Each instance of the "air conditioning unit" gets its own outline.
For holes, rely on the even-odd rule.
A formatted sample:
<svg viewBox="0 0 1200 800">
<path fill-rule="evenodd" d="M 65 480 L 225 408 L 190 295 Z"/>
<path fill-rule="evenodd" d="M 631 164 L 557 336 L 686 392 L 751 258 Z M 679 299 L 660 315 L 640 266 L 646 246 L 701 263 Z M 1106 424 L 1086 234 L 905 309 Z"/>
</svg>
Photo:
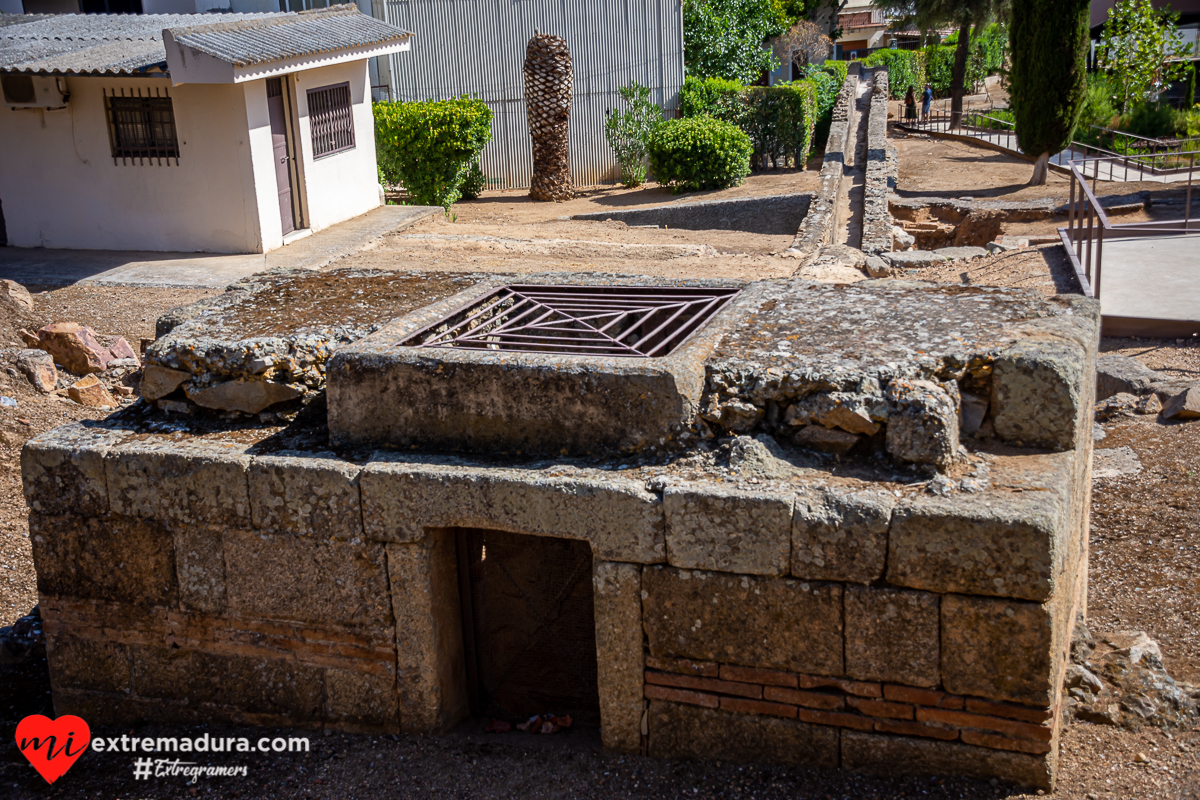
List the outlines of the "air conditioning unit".
<svg viewBox="0 0 1200 800">
<path fill-rule="evenodd" d="M 4 105 L 14 109 L 27 108 L 52 109 L 65 107 L 69 98 L 64 77 L 15 75 L 0 75 L 0 85 L 2 89 Z"/>
</svg>

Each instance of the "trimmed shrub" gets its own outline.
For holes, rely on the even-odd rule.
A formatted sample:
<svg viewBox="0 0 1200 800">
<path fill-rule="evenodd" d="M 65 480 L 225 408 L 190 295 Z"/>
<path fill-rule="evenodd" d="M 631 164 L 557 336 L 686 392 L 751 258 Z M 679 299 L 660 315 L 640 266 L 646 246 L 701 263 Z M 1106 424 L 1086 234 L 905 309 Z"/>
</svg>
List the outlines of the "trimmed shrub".
<svg viewBox="0 0 1200 800">
<path fill-rule="evenodd" d="M 775 84 L 769 87 L 748 87 L 744 97 L 749 112 L 744 130 L 751 137 L 756 163 L 765 157 L 774 163 L 794 157 L 796 168 L 803 168 L 811 147 L 817 115 L 816 89 L 811 82 L 802 80 Z"/>
<path fill-rule="evenodd" d="M 680 112 L 683 117 L 711 116 L 740 126 L 744 125 L 745 108 L 740 96 L 746 88 L 741 82 L 720 78 L 701 79 L 688 75 L 680 92 Z"/>
<path fill-rule="evenodd" d="M 387 183 L 402 186 L 415 203 L 425 205 L 448 207 L 462 197 L 462 188 L 485 145 L 491 140 L 492 112 L 482 101 L 465 97 L 435 101 L 377 103 L 373 105 L 378 166 Z"/>
<path fill-rule="evenodd" d="M 472 162 L 460 188 L 461 199 L 476 199 L 480 196 L 486 185 L 486 179 L 480 164 L 478 160 Z"/>
<path fill-rule="evenodd" d="M 828 60 L 819 66 L 821 70 L 827 72 L 837 78 L 838 90 L 848 77 L 849 62 L 838 60 Z"/>
<path fill-rule="evenodd" d="M 923 51 L 915 50 L 893 50 L 889 49 L 876 51 L 862 61 L 863 67 L 872 68 L 883 66 L 887 68 L 889 73 L 889 93 L 892 99 L 902 98 L 910 85 L 919 90 L 927 81 L 926 74 L 925 55 Z"/>
<path fill-rule="evenodd" d="M 739 184 L 749 173 L 753 146 L 749 136 L 735 125 L 709 116 L 699 116 L 665 121 L 652 132 L 649 142 L 650 167 L 658 183 L 673 186 L 677 192 L 682 190 L 717 189 Z"/>
<path fill-rule="evenodd" d="M 926 73 L 926 82 L 930 83 L 936 96 L 940 97 L 949 96 L 951 89 L 956 46 L 932 45 L 923 50 Z M 915 84 L 915 91 L 919 97 L 924 84 Z"/>
</svg>

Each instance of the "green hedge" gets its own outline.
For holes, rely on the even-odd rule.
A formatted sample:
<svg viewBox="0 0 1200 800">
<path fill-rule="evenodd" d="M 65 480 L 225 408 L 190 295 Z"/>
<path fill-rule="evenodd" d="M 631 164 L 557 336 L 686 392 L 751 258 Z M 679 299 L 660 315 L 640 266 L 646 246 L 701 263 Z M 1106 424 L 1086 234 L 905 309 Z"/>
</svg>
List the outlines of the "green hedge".
<svg viewBox="0 0 1200 800">
<path fill-rule="evenodd" d="M 795 156 L 797 168 L 803 167 L 813 142 L 815 126 L 820 112 L 818 85 L 809 80 L 780 83 L 770 87 L 748 87 L 733 81 L 716 78 L 701 80 L 688 76 L 681 92 L 681 113 L 684 118 L 710 117 L 735 125 L 750 137 L 756 165 L 765 156 L 774 161 Z"/>
<path fill-rule="evenodd" d="M 819 66 L 819 69 L 833 75 L 837 80 L 839 91 L 841 86 L 845 81 L 848 76 L 849 62 L 838 60 L 828 60 Z"/>
<path fill-rule="evenodd" d="M 402 185 L 409 196 L 418 204 L 448 207 L 459 199 L 464 182 L 472 178 L 471 190 L 480 185 L 482 175 L 471 175 L 484 146 L 491 140 L 492 112 L 482 101 L 465 97 L 436 101 L 376 103 L 373 107 L 379 172 L 387 183 Z"/>
<path fill-rule="evenodd" d="M 753 146 L 749 136 L 735 125 L 709 116 L 698 116 L 689 118 L 668 120 L 655 128 L 649 139 L 649 159 L 651 169 L 658 183 L 675 187 L 676 191 L 691 189 L 718 189 L 739 184 L 749 173 Z"/>
<path fill-rule="evenodd" d="M 875 52 L 862 61 L 863 67 L 872 68 L 883 66 L 887 68 L 889 73 L 889 92 L 893 99 L 903 98 L 909 86 L 913 86 L 918 94 L 927 81 L 926 75 L 925 52 L 918 50 L 898 50 L 888 49 Z"/>
<path fill-rule="evenodd" d="M 989 75 L 997 73 L 1001 69 L 1007 38 L 1007 30 L 1003 24 L 993 23 L 972 36 L 967 63 L 965 81 L 967 91 Z M 957 31 L 939 45 L 931 45 L 923 50 L 926 69 L 926 80 L 931 84 L 936 96 L 942 97 L 950 94 L 955 53 L 957 46 Z"/>
</svg>

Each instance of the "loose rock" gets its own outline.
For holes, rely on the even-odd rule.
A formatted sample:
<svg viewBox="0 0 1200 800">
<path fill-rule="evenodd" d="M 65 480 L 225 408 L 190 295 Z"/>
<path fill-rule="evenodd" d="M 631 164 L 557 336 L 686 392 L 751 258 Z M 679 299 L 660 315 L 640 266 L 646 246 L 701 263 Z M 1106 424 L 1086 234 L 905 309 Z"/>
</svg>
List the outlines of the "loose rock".
<svg viewBox="0 0 1200 800">
<path fill-rule="evenodd" d="M 27 313 L 33 312 L 35 308 L 34 300 L 28 291 L 20 284 L 10 280 L 0 280 L 0 302 L 20 312 Z"/>
<path fill-rule="evenodd" d="M 109 392 L 95 375 L 87 375 L 68 388 L 68 394 L 72 400 L 82 405 L 90 407 L 110 407 L 118 405 Z"/>
<path fill-rule="evenodd" d="M 170 394 L 193 376 L 186 371 L 172 369 L 152 364 L 144 368 L 140 385 L 142 397 L 149 401 L 156 400 Z"/>
<path fill-rule="evenodd" d="M 1162 419 L 1178 419 L 1187 420 L 1200 418 L 1200 385 L 1195 385 L 1173 397 L 1167 402 L 1162 411 Z"/>
<path fill-rule="evenodd" d="M 38 349 L 26 349 L 18 352 L 16 359 L 17 368 L 24 374 L 34 388 L 43 393 L 53 392 L 56 387 L 58 376 L 53 357 L 45 351 Z"/>
<path fill-rule="evenodd" d="M 188 396 L 191 401 L 204 408 L 228 411 L 238 411 L 250 414 L 257 414 L 275 404 L 298 398 L 304 393 L 300 390 L 288 385 L 264 381 L 235 380 L 218 384 L 208 388 L 196 390 L 189 387 Z"/>
</svg>

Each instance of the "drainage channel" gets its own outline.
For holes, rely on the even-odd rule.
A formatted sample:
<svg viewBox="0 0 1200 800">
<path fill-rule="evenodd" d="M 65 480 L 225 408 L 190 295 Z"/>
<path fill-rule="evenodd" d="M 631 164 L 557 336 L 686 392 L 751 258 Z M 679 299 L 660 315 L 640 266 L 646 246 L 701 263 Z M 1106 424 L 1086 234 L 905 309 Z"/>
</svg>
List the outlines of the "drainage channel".
<svg viewBox="0 0 1200 800">
<path fill-rule="evenodd" d="M 864 202 L 869 122 L 873 72 L 864 70 L 858 83 L 855 106 L 851 123 L 851 138 L 847 151 L 849 157 L 844 168 L 844 178 L 839 196 L 837 218 L 839 225 L 834 242 L 856 248 L 861 248 L 864 214 Z"/>
</svg>

